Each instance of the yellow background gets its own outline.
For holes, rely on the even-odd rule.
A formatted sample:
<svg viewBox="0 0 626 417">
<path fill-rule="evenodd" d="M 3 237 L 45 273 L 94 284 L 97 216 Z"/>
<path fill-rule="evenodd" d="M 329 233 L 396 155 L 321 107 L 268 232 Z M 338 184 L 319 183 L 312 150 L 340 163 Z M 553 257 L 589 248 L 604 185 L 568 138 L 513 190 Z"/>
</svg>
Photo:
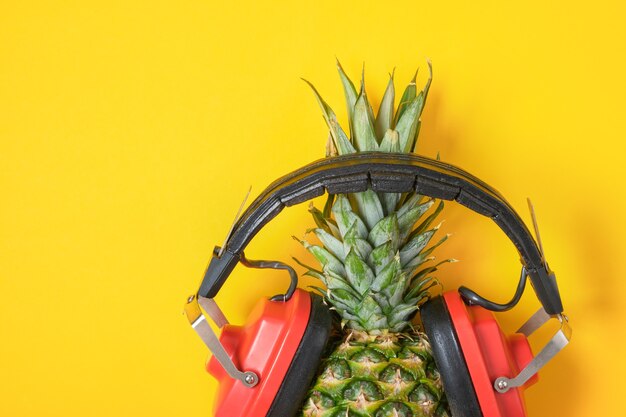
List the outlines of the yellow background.
<svg viewBox="0 0 626 417">
<path fill-rule="evenodd" d="M 531 196 L 537 210 L 546 253 L 557 275 L 574 331 L 573 343 L 543 371 L 540 383 L 527 392 L 529 416 L 621 415 L 624 408 L 623 324 L 626 320 L 625 223 L 624 98 L 626 94 L 626 12 L 619 2 L 498 2 L 363 2 L 347 5 L 333 1 L 299 3 L 181 2 L 4 2 L 0 6 L 0 416 L 149 416 L 208 415 L 216 385 L 203 370 L 206 351 L 181 314 L 185 296 L 196 289 L 214 244 L 220 244 L 249 185 L 257 195 L 273 179 L 322 156 L 327 132 L 311 92 L 298 77 L 310 78 L 345 122 L 344 102 L 334 63 L 336 55 L 355 80 L 364 61 L 371 100 L 378 103 L 391 70 L 396 66 L 397 89 L 401 91 L 417 66 L 433 60 L 435 75 L 417 151 L 463 167 L 498 188 L 528 222 L 525 198 Z M 461 259 L 439 274 L 448 289 L 465 282 L 481 293 L 503 301 L 513 294 L 519 267 L 515 251 L 494 224 L 449 203 L 443 230 L 455 234 L 440 254 Z M 241 322 L 259 296 L 274 294 L 286 285 L 284 275 L 239 269 L 218 297 L 231 321 Z M 289 259 L 293 255 L 307 259 L 291 235 L 302 236 L 311 223 L 303 205 L 285 212 L 249 246 L 248 257 Z M 502 317 L 503 326 L 511 331 L 538 306 L 529 290 L 518 308 Z M 546 334 L 532 341 L 535 349 L 545 341 Z"/>
</svg>

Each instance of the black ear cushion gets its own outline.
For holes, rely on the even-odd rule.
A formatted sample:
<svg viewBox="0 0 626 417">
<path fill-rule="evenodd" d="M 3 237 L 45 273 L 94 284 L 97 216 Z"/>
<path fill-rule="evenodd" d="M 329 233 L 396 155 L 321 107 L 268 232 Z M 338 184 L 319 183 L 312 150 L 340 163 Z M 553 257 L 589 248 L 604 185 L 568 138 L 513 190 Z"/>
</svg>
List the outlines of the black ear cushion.
<svg viewBox="0 0 626 417">
<path fill-rule="evenodd" d="M 420 309 L 423 326 L 426 333 L 430 340 L 435 362 L 441 375 L 444 389 L 453 417 L 483 417 L 474 388 L 452 320 L 445 302 L 441 296 L 437 296 L 425 303 Z"/>
<path fill-rule="evenodd" d="M 300 409 L 318 369 L 325 348 L 329 338 L 332 324 L 331 313 L 319 295 L 311 293 L 311 310 L 309 322 L 284 379 L 278 391 L 267 414 L 267 417 L 288 417 L 295 416 Z"/>
</svg>

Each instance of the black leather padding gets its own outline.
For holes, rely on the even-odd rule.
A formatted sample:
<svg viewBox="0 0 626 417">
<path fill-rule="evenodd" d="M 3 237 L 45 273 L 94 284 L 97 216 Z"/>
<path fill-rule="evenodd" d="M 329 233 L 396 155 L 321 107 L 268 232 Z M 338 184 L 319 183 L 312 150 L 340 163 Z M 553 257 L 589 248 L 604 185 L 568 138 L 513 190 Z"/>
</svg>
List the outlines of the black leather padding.
<svg viewBox="0 0 626 417">
<path fill-rule="evenodd" d="M 423 326 L 432 347 L 434 358 L 442 379 L 444 391 L 448 401 L 453 417 L 483 417 L 463 353 L 452 320 L 445 302 L 441 296 L 437 296 L 425 303 L 420 309 Z"/>
<path fill-rule="evenodd" d="M 329 338 L 332 325 L 332 317 L 329 309 L 323 302 L 322 297 L 316 294 L 310 293 L 311 299 L 311 312 L 307 327 L 284 379 L 278 391 L 266 416 L 271 417 L 287 417 L 296 416 L 304 401 L 321 362 L 323 353 Z"/>
</svg>

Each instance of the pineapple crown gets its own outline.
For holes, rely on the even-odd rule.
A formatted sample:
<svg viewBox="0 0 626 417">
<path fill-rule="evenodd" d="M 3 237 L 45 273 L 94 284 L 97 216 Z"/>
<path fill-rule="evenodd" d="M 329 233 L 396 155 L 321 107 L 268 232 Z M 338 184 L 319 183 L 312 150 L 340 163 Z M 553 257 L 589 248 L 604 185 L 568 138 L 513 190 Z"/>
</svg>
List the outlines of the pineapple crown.
<svg viewBox="0 0 626 417">
<path fill-rule="evenodd" d="M 429 290 L 439 282 L 431 275 L 441 263 L 453 261 L 449 259 L 433 265 L 432 251 L 446 240 L 448 235 L 429 247 L 429 243 L 440 226 L 431 226 L 443 208 L 442 201 L 435 206 L 435 200 L 413 193 L 377 193 L 371 190 L 350 194 L 330 195 L 322 212 L 311 205 L 309 209 L 318 227 L 312 230 L 322 245 L 300 241 L 321 265 L 321 269 L 306 266 L 306 274 L 320 279 L 327 289 L 316 288 L 324 295 L 326 300 L 342 317 L 342 324 L 349 328 L 375 334 L 387 331 L 400 332 L 410 325 L 410 319 L 419 308 L 419 304 L 429 298 Z M 350 139 L 338 123 L 334 112 L 321 97 L 313 85 L 305 80 L 313 89 L 330 132 L 326 156 L 372 151 L 409 153 L 414 150 L 420 126 L 420 118 L 432 79 L 432 67 L 428 62 L 430 76 L 423 90 L 418 93 L 415 81 L 417 73 L 406 88 L 394 113 L 395 92 L 392 73 L 375 119 L 366 94 L 363 77 L 358 95 L 352 82 L 337 62 L 347 104 L 350 128 Z"/>
<path fill-rule="evenodd" d="M 363 69 L 359 93 L 343 69 L 338 60 L 337 66 L 344 91 L 348 115 L 350 137 L 348 137 L 338 122 L 334 111 L 322 98 L 315 87 L 308 81 L 303 79 L 312 89 L 320 106 L 325 121 L 329 128 L 329 139 L 327 147 L 327 156 L 331 156 L 370 151 L 410 153 L 414 150 L 421 124 L 420 119 L 432 80 L 432 65 L 428 60 L 429 77 L 422 91 L 417 92 L 416 81 L 418 70 L 404 91 L 397 108 L 394 113 L 395 90 L 394 83 L 394 71 L 391 74 L 376 117 L 373 116 L 373 111 L 366 94 Z"/>
</svg>

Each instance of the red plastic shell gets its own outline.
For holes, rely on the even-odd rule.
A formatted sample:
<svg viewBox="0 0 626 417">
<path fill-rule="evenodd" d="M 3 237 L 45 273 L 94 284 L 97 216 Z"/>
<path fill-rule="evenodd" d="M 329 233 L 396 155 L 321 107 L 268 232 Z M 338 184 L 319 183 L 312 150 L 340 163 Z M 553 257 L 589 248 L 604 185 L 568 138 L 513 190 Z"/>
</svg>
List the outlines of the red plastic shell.
<svg viewBox="0 0 626 417">
<path fill-rule="evenodd" d="M 244 326 L 225 325 L 219 339 L 236 366 L 241 370 L 254 371 L 259 377 L 259 382 L 254 388 L 247 388 L 240 382 L 229 377 L 216 359 L 211 357 L 207 365 L 207 371 L 218 380 L 219 386 L 214 408 L 214 417 L 265 417 L 284 378 L 304 334 L 310 317 L 311 301 L 309 293 L 298 288 L 288 302 L 275 302 L 264 299 L 260 300 L 250 314 Z"/>
<path fill-rule="evenodd" d="M 499 326 L 492 312 L 478 306 L 467 307 L 458 293 L 458 291 L 444 293 L 444 298 L 454 325 L 482 412 L 485 417 L 525 417 L 526 413 L 522 391 L 537 381 L 536 375 L 527 382 L 522 388 L 512 389 L 505 393 L 498 393 L 493 386 L 493 381 L 500 376 L 513 377 L 532 360 L 533 356 L 530 346 L 525 336 L 521 334 L 516 334 L 505 336 Z"/>
</svg>

